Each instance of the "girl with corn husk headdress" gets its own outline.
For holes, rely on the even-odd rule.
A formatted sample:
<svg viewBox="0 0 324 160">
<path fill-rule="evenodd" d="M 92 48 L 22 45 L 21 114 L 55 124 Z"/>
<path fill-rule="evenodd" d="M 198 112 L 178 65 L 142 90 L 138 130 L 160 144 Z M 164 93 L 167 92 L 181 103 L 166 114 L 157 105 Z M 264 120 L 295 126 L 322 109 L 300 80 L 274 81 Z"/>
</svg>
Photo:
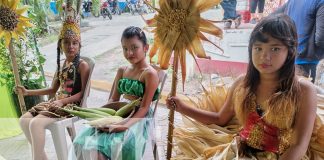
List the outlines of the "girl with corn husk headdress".
<svg viewBox="0 0 324 160">
<path fill-rule="evenodd" d="M 33 159 L 36 160 L 47 159 L 44 149 L 45 139 L 45 127 L 58 120 L 54 118 L 70 117 L 70 115 L 61 110 L 62 107 L 70 107 L 72 103 L 80 105 L 89 75 L 89 64 L 80 58 L 80 51 L 81 43 L 80 30 L 76 16 L 70 16 L 69 14 L 66 18 L 61 29 L 58 42 L 57 51 L 57 71 L 54 77 L 52 85 L 50 88 L 35 90 L 30 90 L 26 89 L 22 86 L 18 86 L 17 89 L 21 91 L 25 96 L 34 95 L 51 95 L 55 94 L 55 97 L 46 102 L 43 102 L 33 107 L 20 118 L 20 124 L 23 131 L 32 147 L 32 151 Z M 66 58 L 62 67 L 60 64 L 60 55 L 64 52 Z"/>
<path fill-rule="evenodd" d="M 195 121 L 185 121 L 192 128 L 179 128 L 175 130 L 175 137 L 178 147 L 183 154 L 174 158 L 230 159 L 238 158 L 259 159 L 324 159 L 323 143 L 324 137 L 320 132 L 324 127 L 319 118 L 316 118 L 316 90 L 313 84 L 296 76 L 294 63 L 296 55 L 297 39 L 296 29 L 292 20 L 287 15 L 274 15 L 266 18 L 257 24 L 251 34 L 249 45 L 249 63 L 246 75 L 240 77 L 233 83 L 219 112 L 214 112 L 198 109 L 190 106 L 181 101 L 178 97 L 171 97 L 167 99 L 167 106 L 173 108 L 177 111 L 207 125 L 214 124 L 214 129 L 211 129 Z M 236 133 L 234 129 L 228 130 L 230 123 L 235 117 L 241 126 Z"/>
</svg>

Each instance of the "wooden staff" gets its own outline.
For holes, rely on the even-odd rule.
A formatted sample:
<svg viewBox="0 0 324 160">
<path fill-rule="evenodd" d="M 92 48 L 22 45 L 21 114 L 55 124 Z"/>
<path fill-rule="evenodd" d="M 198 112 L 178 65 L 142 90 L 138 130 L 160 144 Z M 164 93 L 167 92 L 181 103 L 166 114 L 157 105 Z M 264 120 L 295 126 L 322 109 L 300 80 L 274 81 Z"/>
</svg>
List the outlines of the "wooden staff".
<svg viewBox="0 0 324 160">
<path fill-rule="evenodd" d="M 172 150 L 173 144 L 172 146 L 173 138 L 173 133 L 174 125 L 173 127 L 174 121 L 174 108 L 173 108 L 169 110 L 169 117 L 168 132 L 167 155 L 167 160 L 169 160 L 171 158 L 172 154 Z M 178 52 L 174 52 L 173 68 L 172 81 L 171 91 L 170 95 L 172 96 L 176 96 L 176 92 L 178 79 L 177 74 L 178 74 L 178 70 L 179 54 Z"/>
<path fill-rule="evenodd" d="M 16 60 L 16 56 L 12 42 L 12 40 L 11 38 L 9 45 L 9 50 L 11 61 L 12 66 L 14 75 L 15 82 L 16 86 L 21 85 L 20 78 L 19 74 L 18 67 Z M 21 111 L 22 114 L 26 113 L 27 110 L 26 109 L 25 100 L 24 102 L 24 97 L 21 92 L 19 92 L 17 93 L 20 107 Z"/>
</svg>

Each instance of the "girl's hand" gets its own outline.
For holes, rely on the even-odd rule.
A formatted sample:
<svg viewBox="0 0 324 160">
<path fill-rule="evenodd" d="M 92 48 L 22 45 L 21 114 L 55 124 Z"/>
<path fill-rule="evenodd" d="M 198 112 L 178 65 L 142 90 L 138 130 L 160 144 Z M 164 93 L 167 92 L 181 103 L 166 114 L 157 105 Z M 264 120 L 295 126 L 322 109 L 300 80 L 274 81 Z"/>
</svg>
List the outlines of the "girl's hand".
<svg viewBox="0 0 324 160">
<path fill-rule="evenodd" d="M 105 132 L 111 133 L 112 131 L 112 133 L 117 132 L 122 132 L 127 130 L 128 128 L 127 126 L 123 125 L 111 125 L 108 127 L 102 128 L 98 128 L 98 130 Z"/>
<path fill-rule="evenodd" d="M 56 107 L 62 107 L 64 105 L 60 100 L 57 100 L 52 102 Z"/>
<path fill-rule="evenodd" d="M 172 109 L 176 111 L 180 112 L 182 105 L 182 103 L 180 99 L 178 98 L 180 97 L 172 97 L 168 96 L 168 98 L 166 100 L 166 104 L 169 109 Z"/>
<path fill-rule="evenodd" d="M 29 95 L 28 94 L 28 91 L 24 86 L 18 85 L 14 88 L 14 91 L 16 94 L 21 93 L 25 96 Z"/>
</svg>

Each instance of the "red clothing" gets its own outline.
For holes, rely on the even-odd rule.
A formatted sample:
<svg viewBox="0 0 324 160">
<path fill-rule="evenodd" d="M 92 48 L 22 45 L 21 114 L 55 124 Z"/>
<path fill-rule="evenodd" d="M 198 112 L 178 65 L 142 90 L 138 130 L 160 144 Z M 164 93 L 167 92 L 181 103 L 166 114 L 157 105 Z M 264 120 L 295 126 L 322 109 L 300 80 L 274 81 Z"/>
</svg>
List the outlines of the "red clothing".
<svg viewBox="0 0 324 160">
<path fill-rule="evenodd" d="M 248 115 L 247 120 L 247 122 L 242 130 L 241 130 L 240 134 L 241 140 L 245 141 L 249 146 L 260 150 L 272 152 L 277 153 L 279 152 L 279 130 L 278 128 L 271 125 L 265 123 L 261 117 L 256 113 L 258 112 L 252 112 Z"/>
</svg>

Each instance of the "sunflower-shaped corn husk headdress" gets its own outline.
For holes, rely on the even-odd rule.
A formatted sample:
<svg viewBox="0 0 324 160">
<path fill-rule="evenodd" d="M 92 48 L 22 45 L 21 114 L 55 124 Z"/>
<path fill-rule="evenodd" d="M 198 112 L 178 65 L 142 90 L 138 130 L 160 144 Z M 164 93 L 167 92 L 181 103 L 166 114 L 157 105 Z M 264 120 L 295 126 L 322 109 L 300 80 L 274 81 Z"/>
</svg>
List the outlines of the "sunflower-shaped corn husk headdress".
<svg viewBox="0 0 324 160">
<path fill-rule="evenodd" d="M 175 96 L 176 92 L 178 65 L 178 61 L 180 61 L 181 67 L 183 86 L 186 75 L 186 50 L 193 56 L 194 60 L 196 56 L 200 58 L 207 58 L 201 40 L 209 42 L 220 48 L 215 44 L 207 39 L 203 32 L 222 38 L 222 30 L 213 24 L 212 21 L 206 20 L 200 17 L 201 13 L 220 3 L 220 0 L 160 0 L 159 3 L 160 9 L 154 8 L 157 12 L 153 19 L 146 20 L 148 27 L 146 28 L 154 33 L 154 44 L 150 51 L 149 56 L 151 58 L 158 54 L 158 63 L 162 69 L 168 69 L 169 63 L 172 53 L 174 53 L 172 83 L 171 92 L 170 96 Z M 171 159 L 174 114 L 174 110 L 170 110 L 169 115 L 168 145 L 167 148 L 167 159 Z M 145 4 L 150 5 L 146 0 Z"/>
<path fill-rule="evenodd" d="M 9 51 L 13 70 L 15 82 L 16 85 L 21 85 L 20 81 L 17 62 L 16 61 L 16 57 L 15 52 L 12 41 L 14 38 L 17 42 L 18 41 L 20 37 L 25 38 L 25 31 L 26 33 L 25 27 L 31 27 L 34 25 L 28 21 L 30 21 L 31 20 L 23 15 L 27 10 L 29 8 L 26 6 L 21 7 L 23 8 L 17 8 L 18 4 L 19 4 L 19 0 L 0 0 L 0 38 L 1 40 L 4 36 L 5 42 L 5 46 L 9 48 Z M 21 112 L 24 113 L 26 112 L 26 108 L 24 100 L 22 93 L 18 93 L 18 98 L 20 106 Z"/>
<path fill-rule="evenodd" d="M 213 24 L 212 21 L 201 18 L 200 15 L 203 12 L 220 3 L 220 0 L 159 0 L 160 9 L 154 8 L 159 13 L 153 17 L 155 18 L 146 21 L 148 29 L 153 28 L 152 32 L 154 33 L 154 43 L 151 49 L 149 55 L 151 59 L 158 53 L 158 62 L 162 69 L 167 69 L 169 65 L 170 57 L 171 59 L 172 52 L 174 52 L 174 56 L 179 55 L 182 72 L 182 78 L 184 82 L 186 74 L 186 50 L 195 58 L 196 56 L 200 58 L 208 58 L 204 50 L 202 45 L 201 40 L 209 42 L 221 50 L 223 50 L 214 43 L 207 39 L 203 32 L 213 35 L 217 37 L 222 38 L 222 30 Z M 148 5 L 150 4 L 146 2 Z"/>
</svg>

